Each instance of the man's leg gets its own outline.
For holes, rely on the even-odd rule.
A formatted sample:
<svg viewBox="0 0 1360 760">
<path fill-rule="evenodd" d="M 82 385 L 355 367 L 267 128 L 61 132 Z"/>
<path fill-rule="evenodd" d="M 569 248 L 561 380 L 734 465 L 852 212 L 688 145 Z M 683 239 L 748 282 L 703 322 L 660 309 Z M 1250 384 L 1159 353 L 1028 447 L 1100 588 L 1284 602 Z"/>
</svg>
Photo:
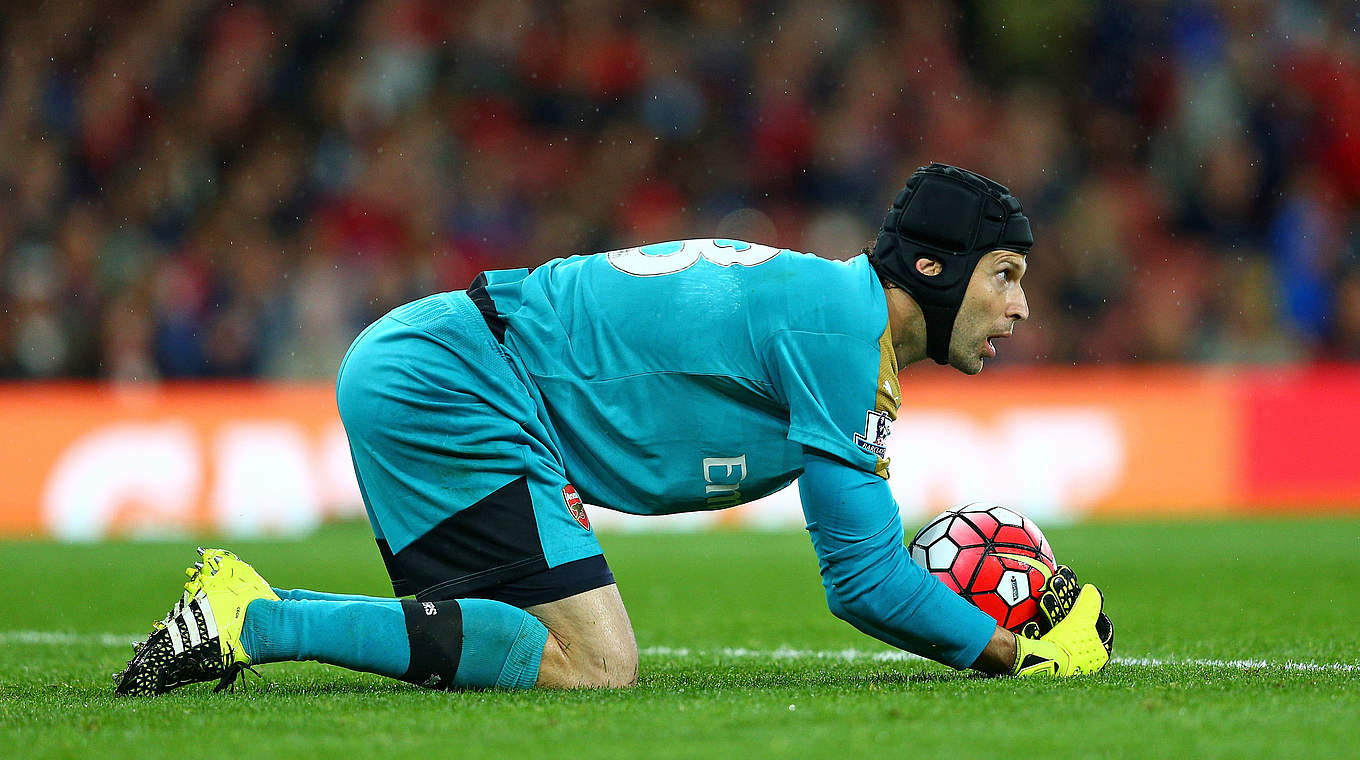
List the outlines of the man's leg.
<svg viewBox="0 0 1360 760">
<path fill-rule="evenodd" d="M 311 660 L 379 674 L 434 688 L 525 688 L 535 685 L 553 688 L 627 687 L 636 683 L 638 655 L 633 631 L 615 584 L 523 610 L 493 600 L 471 599 L 429 603 L 369 597 L 346 599 L 257 599 L 248 606 L 241 641 L 253 664 Z"/>
<path fill-rule="evenodd" d="M 391 677 L 429 688 L 530 688 L 536 684 L 549 631 L 538 619 L 517 608 L 493 600 L 472 599 L 425 602 L 403 600 L 341 601 L 260 599 L 251 603 L 246 614 L 241 644 L 253 663 L 312 660 Z"/>
<path fill-rule="evenodd" d="M 342 363 L 336 401 L 350 441 L 359 488 L 397 596 L 416 595 L 417 601 L 291 591 L 277 595 L 252 568 L 223 551 L 214 556 L 229 569 L 219 574 L 199 573 L 188 585 L 201 584 L 209 598 L 183 602 L 162 624 L 155 649 L 138 660 L 164 672 L 162 650 L 169 646 L 175 659 L 198 662 L 182 642 L 221 641 L 223 664 L 205 670 L 177 668 L 162 680 L 122 678 L 140 693 L 156 693 L 257 663 L 309 659 L 381 674 L 436 688 L 629 685 L 636 679 L 636 644 L 614 582 L 529 388 L 518 379 L 477 310 L 463 294 L 428 298 L 397 310 L 365 331 Z"/>
<path fill-rule="evenodd" d="M 463 293 L 430 297 L 396 310 L 358 338 L 342 365 L 337 390 L 338 407 L 350 441 L 359 487 L 396 594 L 419 598 L 402 609 L 407 629 L 409 668 L 421 671 L 424 652 L 440 650 L 445 671 L 456 658 L 457 686 L 480 686 L 507 681 L 502 666 L 521 674 L 515 685 L 535 685 L 546 652 L 548 682 L 557 685 L 614 685 L 620 676 L 588 663 L 587 652 L 636 651 L 628 621 L 610 573 L 553 445 L 532 391 L 520 381 L 477 308 Z M 310 615 L 315 609 L 284 604 L 261 607 L 260 630 L 269 633 L 288 624 L 265 615 Z M 309 652 L 322 661 L 336 661 L 334 650 L 297 649 L 289 642 L 263 656 L 293 658 Z M 612 637 L 597 644 L 580 640 L 593 616 L 601 621 L 595 632 Z M 399 658 L 384 664 L 389 672 L 401 664 Z M 396 620 L 389 604 L 386 618 Z M 418 681 L 416 672 L 402 676 Z"/>
<path fill-rule="evenodd" d="M 432 602 L 364 597 L 349 599 L 257 599 L 248 606 L 241 641 L 253 664 L 311 660 L 390 677 L 433 688 L 527 688 L 535 685 L 553 688 L 627 687 L 636 683 L 638 656 L 633 631 L 615 584 L 523 610 L 493 600 L 473 599 Z"/>
</svg>

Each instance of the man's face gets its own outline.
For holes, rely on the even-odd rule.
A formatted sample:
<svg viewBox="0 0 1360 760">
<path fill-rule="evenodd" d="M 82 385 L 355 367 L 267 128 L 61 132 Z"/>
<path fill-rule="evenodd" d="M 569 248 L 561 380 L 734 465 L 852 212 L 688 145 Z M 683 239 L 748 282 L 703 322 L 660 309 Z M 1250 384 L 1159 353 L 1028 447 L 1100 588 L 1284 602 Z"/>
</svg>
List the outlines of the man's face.
<svg viewBox="0 0 1360 760">
<path fill-rule="evenodd" d="M 1028 305 L 1020 282 L 1026 270 L 1025 256 L 1014 252 L 997 250 L 983 256 L 973 273 L 954 324 L 949 349 L 950 365 L 967 374 L 977 374 L 983 367 L 985 359 L 997 356 L 993 339 L 1010 336 L 1015 323 L 1028 317 Z"/>
</svg>

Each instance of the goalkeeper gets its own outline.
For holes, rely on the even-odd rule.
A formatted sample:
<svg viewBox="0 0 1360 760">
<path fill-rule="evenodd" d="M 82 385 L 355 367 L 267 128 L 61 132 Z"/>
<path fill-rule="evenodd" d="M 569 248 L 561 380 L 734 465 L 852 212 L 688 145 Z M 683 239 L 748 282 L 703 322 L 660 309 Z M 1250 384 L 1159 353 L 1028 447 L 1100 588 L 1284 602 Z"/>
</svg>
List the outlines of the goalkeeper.
<svg viewBox="0 0 1360 760">
<path fill-rule="evenodd" d="M 890 489 L 884 443 L 900 402 L 899 369 L 924 357 L 974 375 L 1029 311 L 1021 284 L 1032 242 L 1029 221 L 1007 188 L 966 170 L 934 163 L 915 172 L 892 205 L 872 249 L 846 263 L 734 240 L 687 240 L 551 261 L 535 269 L 485 272 L 465 291 L 439 294 L 399 307 L 356 338 L 341 367 L 336 393 L 369 520 L 397 599 L 274 588 L 232 553 L 210 549 L 190 572 L 184 595 L 118 677 L 119 693 L 152 694 L 205 679 L 227 684 L 247 665 L 313 659 L 433 688 L 624 687 L 636 682 L 638 658 L 631 620 L 581 503 L 646 515 L 727 508 L 781 489 L 796 478 L 831 612 L 872 637 L 953 667 L 999 674 L 1073 676 L 1100 670 L 1109 658 L 1110 631 L 1099 592 L 1063 571 L 1044 596 L 1045 629 L 1015 637 L 910 561 Z"/>
</svg>

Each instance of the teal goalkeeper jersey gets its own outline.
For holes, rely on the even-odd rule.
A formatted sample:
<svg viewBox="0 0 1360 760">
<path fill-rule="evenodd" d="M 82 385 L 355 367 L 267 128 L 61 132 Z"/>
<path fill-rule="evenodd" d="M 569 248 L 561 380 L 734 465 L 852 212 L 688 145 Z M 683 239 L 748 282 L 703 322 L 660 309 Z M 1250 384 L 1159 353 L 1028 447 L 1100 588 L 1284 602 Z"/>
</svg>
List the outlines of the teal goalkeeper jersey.
<svg viewBox="0 0 1360 760">
<path fill-rule="evenodd" d="M 788 484 L 804 470 L 804 446 L 821 451 L 856 468 L 886 477 L 883 443 L 900 397 L 882 287 L 864 256 L 845 262 L 740 241 L 703 239 L 671 242 L 551 261 L 535 269 L 487 272 L 487 293 L 508 325 L 504 343 L 543 402 L 543 410 L 570 479 L 587 502 L 630 513 L 657 514 L 725 508 L 772 493 Z"/>
<path fill-rule="evenodd" d="M 552 261 L 534 270 L 487 272 L 487 292 L 508 325 L 504 343 L 531 390 L 541 395 L 540 411 L 574 485 L 588 502 L 627 512 L 653 514 L 724 508 L 771 493 L 803 474 L 801 498 L 831 611 L 879 640 L 962 669 L 975 661 L 992 636 L 996 623 L 912 562 L 905 549 L 900 515 L 888 488 L 884 443 L 901 400 L 884 292 L 865 256 L 844 262 L 732 240 L 686 240 Z"/>
</svg>

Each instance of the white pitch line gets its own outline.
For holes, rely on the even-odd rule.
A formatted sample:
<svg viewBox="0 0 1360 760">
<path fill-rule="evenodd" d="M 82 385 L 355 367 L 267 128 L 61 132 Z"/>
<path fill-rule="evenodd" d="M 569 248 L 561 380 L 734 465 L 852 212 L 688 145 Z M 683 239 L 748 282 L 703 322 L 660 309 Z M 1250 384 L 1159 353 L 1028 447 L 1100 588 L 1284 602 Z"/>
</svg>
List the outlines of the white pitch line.
<svg viewBox="0 0 1360 760">
<path fill-rule="evenodd" d="M 1346 663 L 1319 663 L 1303 661 L 1270 662 L 1265 660 L 1243 659 L 1224 660 L 1220 659 L 1135 658 L 1123 657 L 1116 657 L 1111 660 L 1118 664 L 1139 667 L 1184 666 L 1196 666 L 1244 670 L 1277 669 L 1304 672 L 1360 672 L 1360 664 Z"/>
<path fill-rule="evenodd" d="M 45 631 L 13 630 L 11 631 L 0 631 L 0 644 L 21 644 L 58 646 L 75 645 L 95 645 L 111 647 L 120 646 L 129 646 L 142 636 L 106 633 L 93 633 L 85 634 Z"/>
<path fill-rule="evenodd" d="M 861 650 L 852 648 L 837 650 L 802 650 L 786 647 L 781 647 L 770 650 L 757 650 L 742 648 L 725 648 L 710 650 L 698 650 L 687 648 L 677 648 L 662 646 L 653 646 L 640 649 L 640 655 L 647 656 L 705 657 L 719 657 L 741 659 L 807 659 L 853 661 L 862 660 L 885 661 L 914 661 L 924 659 L 916 655 L 903 651 L 879 651 Z"/>
<path fill-rule="evenodd" d="M 769 649 L 726 648 L 712 649 L 696 649 L 680 647 L 653 646 L 640 649 L 641 656 L 658 657 L 715 657 L 733 659 L 811 660 L 892 662 L 897 661 L 917 661 L 923 659 L 909 652 L 885 650 L 878 651 L 850 648 L 834 650 L 808 650 L 785 647 Z M 1241 670 L 1277 669 L 1298 672 L 1335 672 L 1360 673 L 1360 663 L 1346 663 L 1295 661 L 1276 662 L 1254 659 L 1227 659 L 1114 657 L 1112 663 L 1134 667 L 1188 666 Z M 141 637 L 129 634 L 97 633 L 71 633 L 48 631 L 13 630 L 0 632 L 0 644 L 19 644 L 52 646 L 91 645 L 110 647 L 124 647 Z"/>
<path fill-rule="evenodd" d="M 757 650 L 741 648 L 727 648 L 708 650 L 655 646 L 641 649 L 639 653 L 645 656 L 716 657 L 739 659 L 807 659 L 849 661 L 914 661 L 923 659 L 916 655 L 901 651 L 869 651 L 856 649 L 826 650 L 801 650 L 783 647 L 771 650 Z M 1290 661 L 1276 662 L 1242 659 L 1147 658 L 1116 657 L 1111 660 L 1116 664 L 1137 667 L 1190 666 L 1245 670 L 1276 669 L 1305 672 L 1360 672 L 1360 664 L 1344 663 L 1325 663 Z"/>
</svg>

